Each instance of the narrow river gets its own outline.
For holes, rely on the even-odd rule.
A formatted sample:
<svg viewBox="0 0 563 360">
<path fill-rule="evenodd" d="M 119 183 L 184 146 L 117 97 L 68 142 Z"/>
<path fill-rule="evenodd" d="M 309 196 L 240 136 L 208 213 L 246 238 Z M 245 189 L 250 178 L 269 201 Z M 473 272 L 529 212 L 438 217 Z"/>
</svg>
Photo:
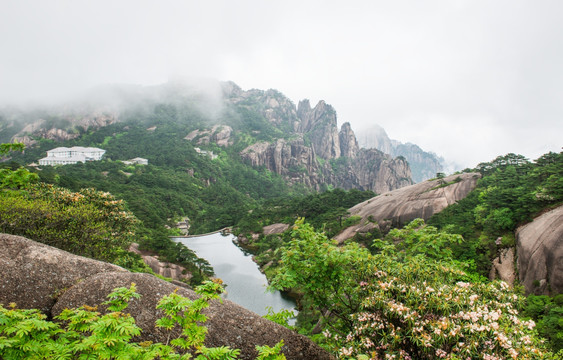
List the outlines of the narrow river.
<svg viewBox="0 0 563 360">
<path fill-rule="evenodd" d="M 295 301 L 289 297 L 285 296 L 278 291 L 272 293 L 267 291 L 268 284 L 265 275 L 260 272 L 257 264 L 253 262 L 251 256 L 245 253 L 233 243 L 235 236 L 231 235 L 224 236 L 219 233 L 198 237 L 184 238 L 174 238 L 175 241 L 180 241 L 200 257 L 206 259 L 211 265 L 215 272 L 215 276 L 221 278 L 227 286 L 226 293 L 223 297 L 232 301 L 260 315 L 267 314 L 267 307 L 272 307 L 276 312 L 282 309 L 294 310 L 295 306 Z"/>
</svg>

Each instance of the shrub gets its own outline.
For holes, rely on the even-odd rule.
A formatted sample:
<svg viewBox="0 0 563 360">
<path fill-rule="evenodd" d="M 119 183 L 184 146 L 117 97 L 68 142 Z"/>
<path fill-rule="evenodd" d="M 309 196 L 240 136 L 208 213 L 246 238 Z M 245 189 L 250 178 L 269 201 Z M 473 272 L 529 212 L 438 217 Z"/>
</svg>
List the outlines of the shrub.
<svg viewBox="0 0 563 360">
<path fill-rule="evenodd" d="M 141 296 L 135 292 L 135 284 L 131 284 L 130 288 L 118 288 L 108 295 L 108 313 L 102 315 L 96 308 L 85 306 L 75 309 L 66 309 L 54 319 L 60 322 L 48 322 L 45 315 L 34 309 L 30 310 L 16 309 L 15 303 L 6 308 L 0 305 L 0 357 L 6 359 L 69 359 L 73 358 L 86 359 L 188 359 L 193 357 L 189 352 L 197 354 L 196 359 L 203 360 L 224 360 L 235 359 L 241 351 L 227 347 L 208 348 L 203 345 L 207 329 L 200 325 L 208 319 L 201 311 L 209 306 L 210 300 L 219 298 L 218 294 L 222 291 L 220 285 L 210 282 L 206 282 L 195 290 L 201 296 L 195 300 L 190 300 L 175 293 L 162 297 L 157 307 L 166 314 L 156 322 L 156 326 L 169 331 L 176 326 L 180 326 L 182 330 L 180 337 L 173 339 L 165 344 L 148 342 L 132 342 L 133 337 L 139 335 L 141 331 L 130 314 L 124 313 L 130 301 Z M 283 343 L 279 342 L 275 347 L 262 346 L 257 348 L 259 354 L 257 359 L 270 360 L 284 360 L 285 356 L 280 354 Z"/>
<path fill-rule="evenodd" d="M 25 191 L 16 191 L 6 190 L 0 193 L 0 228 L 2 232 L 19 235 L 80 255 L 111 262 L 124 255 L 128 246 L 135 238 L 138 221 L 131 213 L 127 211 L 122 200 L 116 200 L 111 194 L 90 189 L 84 189 L 78 192 L 74 192 L 54 186 L 40 183 L 36 185 L 32 185 Z"/>
<path fill-rule="evenodd" d="M 525 299 L 514 293 L 504 282 L 484 282 L 471 276 L 464 270 L 464 265 L 451 259 L 451 252 L 445 247 L 461 240 L 460 236 L 444 233 L 417 220 L 403 229 L 390 232 L 387 241 L 378 240 L 376 248 L 380 251 L 374 256 L 366 250 L 352 244 L 340 247 L 302 221 L 296 223 L 292 241 L 282 248 L 282 267 L 272 282 L 276 288 L 293 287 L 304 291 L 304 300 L 325 317 L 325 343 L 342 358 L 373 359 L 433 359 L 437 358 L 458 359 L 496 359 L 515 358 L 540 359 L 552 356 L 546 349 L 536 330 L 534 321 L 520 319 L 518 311 Z"/>
</svg>

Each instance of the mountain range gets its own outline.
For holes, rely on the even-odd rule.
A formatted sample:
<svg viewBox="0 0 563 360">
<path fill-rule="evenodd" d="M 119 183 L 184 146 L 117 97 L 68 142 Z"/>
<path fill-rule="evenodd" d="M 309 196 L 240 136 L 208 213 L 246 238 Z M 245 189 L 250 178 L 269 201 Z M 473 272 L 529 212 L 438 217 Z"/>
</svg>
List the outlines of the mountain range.
<svg viewBox="0 0 563 360">
<path fill-rule="evenodd" d="M 4 109 L 0 115 L 0 141 L 22 141 L 30 148 L 36 146 L 40 139 L 48 139 L 58 142 L 73 140 L 84 134 L 112 124 L 143 119 L 150 125 L 150 116 L 154 117 L 155 109 L 167 106 L 174 109 L 173 120 L 183 124 L 190 132 L 182 135 L 197 147 L 210 146 L 210 143 L 225 147 L 233 145 L 239 149 L 240 161 L 255 167 L 263 167 L 281 176 L 290 184 L 299 184 L 311 189 L 318 190 L 334 188 L 369 190 L 381 193 L 414 183 L 411 168 L 417 169 L 415 181 L 429 177 L 441 169 L 435 157 L 429 156 L 414 145 L 410 147 L 408 157 L 396 150 L 400 145 L 381 150 L 374 148 L 362 148 L 350 124 L 345 122 L 339 129 L 335 108 L 323 101 L 312 107 L 308 100 L 301 100 L 297 106 L 278 90 L 243 90 L 233 82 L 221 82 L 209 81 L 195 85 L 188 82 L 177 81 L 151 87 L 131 86 L 112 86 L 100 87 L 65 105 L 29 110 Z"/>
</svg>

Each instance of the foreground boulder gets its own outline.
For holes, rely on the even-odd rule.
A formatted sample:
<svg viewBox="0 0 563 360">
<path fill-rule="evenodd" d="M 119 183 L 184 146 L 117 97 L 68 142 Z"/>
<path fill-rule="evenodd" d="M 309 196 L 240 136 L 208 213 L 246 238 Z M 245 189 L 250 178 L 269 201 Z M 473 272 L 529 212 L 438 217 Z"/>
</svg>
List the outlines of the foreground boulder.
<svg viewBox="0 0 563 360">
<path fill-rule="evenodd" d="M 530 223 L 519 228 L 516 233 L 516 241 L 518 257 L 517 263 L 520 282 L 524 286 L 526 293 L 553 295 L 563 293 L 563 205 L 555 209 L 543 214 L 535 219 Z"/>
<path fill-rule="evenodd" d="M 0 286 L 0 303 L 7 304 L 14 301 L 21 308 L 35 308 L 50 316 L 52 308 L 60 295 L 73 286 L 96 274 L 106 272 L 127 272 L 127 270 L 115 265 L 79 256 L 39 243 L 32 241 L 20 236 L 0 234 Z"/>
<path fill-rule="evenodd" d="M 417 218 L 427 219 L 451 205 L 464 198 L 475 188 L 480 177 L 480 173 L 462 173 L 439 179 L 430 180 L 388 192 L 356 205 L 349 210 L 350 214 L 359 216 L 363 219 L 359 224 L 349 227 L 334 238 L 340 242 L 353 237 L 357 233 L 368 232 L 376 227 L 385 232 L 391 227 L 399 227 Z"/>
<path fill-rule="evenodd" d="M 168 334 L 154 327 L 155 320 L 162 316 L 156 309 L 157 302 L 164 296 L 176 290 L 179 294 L 194 299 L 197 295 L 192 290 L 181 288 L 148 274 L 131 273 L 119 267 L 79 256 L 17 236 L 0 234 L 0 270 L 2 274 L 0 302 L 6 305 L 14 301 L 20 308 L 38 308 L 48 315 L 55 316 L 65 308 L 73 308 L 85 305 L 96 306 L 107 300 L 106 296 L 116 287 L 128 287 L 133 282 L 137 284 L 137 291 L 142 297 L 131 302 L 127 310 L 135 319 L 143 331 L 140 340 L 166 342 Z M 222 303 L 214 301 L 206 311 L 209 320 L 206 324 L 209 330 L 206 341 L 206 346 L 228 346 L 241 349 L 240 359 L 254 359 L 256 355 L 255 345 L 275 345 L 279 340 L 284 339 L 284 352 L 288 359 L 331 359 L 332 357 L 307 338 L 263 318 L 225 299 Z"/>
</svg>

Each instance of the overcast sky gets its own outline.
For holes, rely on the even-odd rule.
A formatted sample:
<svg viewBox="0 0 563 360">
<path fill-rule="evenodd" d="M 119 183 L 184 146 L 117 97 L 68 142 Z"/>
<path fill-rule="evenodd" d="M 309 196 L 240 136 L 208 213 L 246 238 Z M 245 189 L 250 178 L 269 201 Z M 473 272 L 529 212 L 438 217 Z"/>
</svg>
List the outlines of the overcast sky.
<svg viewBox="0 0 563 360">
<path fill-rule="evenodd" d="M 561 151 L 563 138 L 563 1 L 536 0 L 530 1 L 510 0 L 372 1 L 202 1 L 80 0 L 56 1 L 0 0 L 0 103 L 58 96 L 96 85 L 108 83 L 160 84 L 175 76 L 200 76 L 233 81 L 243 88 L 278 89 L 296 103 L 308 97 L 313 104 L 322 99 L 335 107 L 340 123 L 350 122 L 355 131 L 374 123 L 383 126 L 391 138 L 416 144 L 466 168 L 513 151 L 534 159 L 548 151 Z"/>
</svg>

